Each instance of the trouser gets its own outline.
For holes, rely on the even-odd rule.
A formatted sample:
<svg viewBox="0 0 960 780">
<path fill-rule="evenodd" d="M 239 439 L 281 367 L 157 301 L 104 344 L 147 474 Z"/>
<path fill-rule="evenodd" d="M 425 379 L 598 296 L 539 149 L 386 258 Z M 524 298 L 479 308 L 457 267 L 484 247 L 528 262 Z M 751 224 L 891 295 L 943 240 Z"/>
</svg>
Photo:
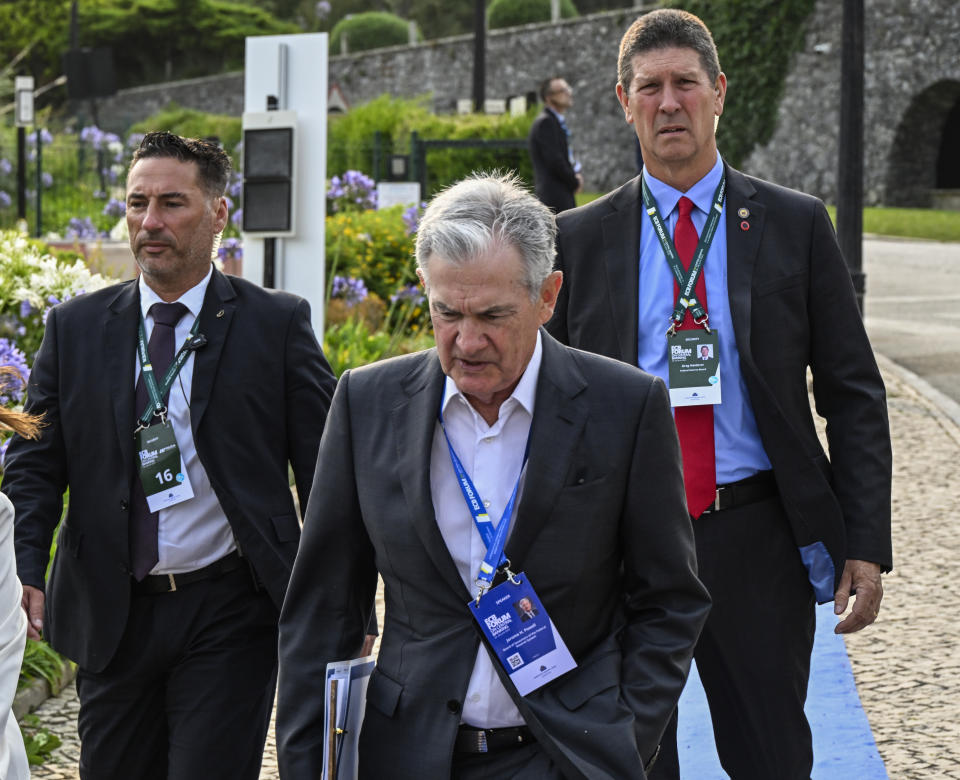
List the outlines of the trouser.
<svg viewBox="0 0 960 780">
<path fill-rule="evenodd" d="M 255 590 L 249 569 L 245 565 L 218 578 L 200 581 L 169 593 L 133 596 L 126 629 L 115 657 L 101 674 L 80 670 L 76 681 L 80 704 L 78 727 L 81 740 L 80 776 L 87 780 L 258 780 L 276 684 L 278 611 L 264 590 Z"/>
<path fill-rule="evenodd" d="M 699 517 L 694 521 L 699 573 L 714 602 L 696 648 L 695 659 L 709 705 L 718 755 L 723 769 L 734 780 L 807 780 L 810 776 L 813 760 L 811 732 L 804 711 L 815 625 L 815 601 L 788 522 L 778 497 Z M 676 780 L 679 776 L 676 742 L 676 715 L 663 738 L 660 756 L 650 775 L 651 780 Z"/>
</svg>

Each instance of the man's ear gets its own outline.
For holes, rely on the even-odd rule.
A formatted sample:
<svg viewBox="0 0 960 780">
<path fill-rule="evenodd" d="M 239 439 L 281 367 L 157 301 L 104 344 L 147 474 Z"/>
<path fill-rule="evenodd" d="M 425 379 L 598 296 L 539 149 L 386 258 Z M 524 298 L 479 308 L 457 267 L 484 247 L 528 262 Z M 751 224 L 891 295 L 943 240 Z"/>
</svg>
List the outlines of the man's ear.
<svg viewBox="0 0 960 780">
<path fill-rule="evenodd" d="M 633 124 L 633 119 L 629 109 L 629 95 L 626 89 L 625 91 L 621 84 L 617 83 L 616 88 L 616 92 L 618 100 L 624 112 L 626 122 L 629 124 Z"/>
</svg>

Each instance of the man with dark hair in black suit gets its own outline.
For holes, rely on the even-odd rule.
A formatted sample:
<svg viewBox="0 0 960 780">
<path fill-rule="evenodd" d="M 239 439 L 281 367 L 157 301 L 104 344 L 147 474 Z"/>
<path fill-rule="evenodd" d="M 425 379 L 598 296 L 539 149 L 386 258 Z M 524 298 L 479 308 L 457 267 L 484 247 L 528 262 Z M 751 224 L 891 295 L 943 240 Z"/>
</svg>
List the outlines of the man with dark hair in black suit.
<svg viewBox="0 0 960 780">
<path fill-rule="evenodd" d="M 556 213 L 576 206 L 574 194 L 582 189 L 583 179 L 579 162 L 575 160 L 570 143 L 570 132 L 566 123 L 565 114 L 573 104 L 573 90 L 563 78 L 555 77 L 545 80 L 540 87 L 540 96 L 545 108 L 532 124 L 528 139 L 530 154 L 534 169 L 535 195 Z"/>
</svg>

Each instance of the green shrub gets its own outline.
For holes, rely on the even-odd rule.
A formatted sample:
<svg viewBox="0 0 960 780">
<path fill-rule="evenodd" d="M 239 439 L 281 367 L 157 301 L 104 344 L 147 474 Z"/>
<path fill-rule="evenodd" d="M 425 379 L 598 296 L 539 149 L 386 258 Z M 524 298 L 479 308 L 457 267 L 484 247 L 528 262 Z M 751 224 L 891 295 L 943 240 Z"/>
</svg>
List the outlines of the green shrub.
<svg viewBox="0 0 960 780">
<path fill-rule="evenodd" d="M 724 110 L 718 126 L 717 135 L 719 149 L 730 164 L 739 167 L 752 149 L 769 141 L 775 128 L 777 112 L 787 73 L 794 55 L 803 45 L 807 21 L 814 8 L 816 0 L 730 0 L 720 3 L 710 0 L 671 0 L 666 5 L 681 8 L 699 16 L 712 31 L 718 50 L 720 63 L 729 83 Z"/>
<path fill-rule="evenodd" d="M 417 281 L 413 256 L 413 237 L 406 234 L 400 206 L 380 211 L 345 212 L 329 216 L 326 221 L 326 277 L 331 284 L 335 275 L 364 280 L 368 290 L 387 302 L 401 289 Z"/>
<path fill-rule="evenodd" d="M 346 36 L 348 49 L 351 53 L 370 49 L 407 44 L 409 39 L 408 22 L 393 13 L 373 11 L 354 15 L 340 20 L 332 29 L 330 41 L 330 52 L 333 56 L 341 52 L 341 39 Z"/>
<path fill-rule="evenodd" d="M 487 9 L 487 21 L 489 29 L 498 29 L 526 24 L 550 21 L 551 17 L 551 0 L 492 0 Z M 560 0 L 560 12 L 561 18 L 570 18 L 578 16 L 578 12 L 572 0 Z"/>
<path fill-rule="evenodd" d="M 240 117 L 207 113 L 188 108 L 181 107 L 172 101 L 166 108 L 135 124 L 129 129 L 133 133 L 144 133 L 157 130 L 165 130 L 185 137 L 202 138 L 217 137 L 225 150 L 229 152 L 235 149 L 242 137 L 242 121 Z M 234 165 L 239 166 L 239 160 L 234 160 Z"/>
<path fill-rule="evenodd" d="M 537 110 L 533 108 L 524 116 L 471 114 L 467 115 L 434 115 L 427 107 L 428 97 L 405 99 L 383 95 L 365 104 L 354 108 L 347 114 L 331 120 L 328 126 L 328 174 L 339 174 L 349 169 L 360 170 L 376 178 L 383 178 L 373 168 L 374 133 L 379 132 L 381 136 L 381 160 L 389 153 L 409 154 L 411 133 L 415 130 L 423 140 L 483 139 L 525 139 Z M 532 165 L 525 145 L 515 149 L 500 147 L 482 148 L 432 149 L 427 152 L 428 195 L 476 170 L 513 169 L 530 185 L 533 181 Z"/>
</svg>

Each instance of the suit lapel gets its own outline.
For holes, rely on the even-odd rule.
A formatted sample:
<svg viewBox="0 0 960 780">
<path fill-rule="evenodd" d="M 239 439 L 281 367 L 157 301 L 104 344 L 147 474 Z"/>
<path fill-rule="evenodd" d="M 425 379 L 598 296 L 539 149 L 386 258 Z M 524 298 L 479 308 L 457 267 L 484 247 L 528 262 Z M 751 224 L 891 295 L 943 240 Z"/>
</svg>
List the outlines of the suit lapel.
<svg viewBox="0 0 960 780">
<path fill-rule="evenodd" d="M 765 205 L 752 199 L 756 190 L 746 177 L 729 166 L 725 166 L 727 185 L 726 219 L 728 292 L 735 338 L 741 361 L 746 363 L 755 374 L 756 370 L 750 348 L 751 340 L 751 325 L 752 281 L 765 219 Z M 742 221 L 750 225 L 748 230 L 741 229 Z M 745 209 L 748 216 L 740 217 L 741 209 Z"/>
<path fill-rule="evenodd" d="M 195 439 L 198 434 L 199 428 L 210 399 L 218 365 L 236 306 L 236 294 L 230 282 L 215 267 L 205 295 L 200 315 L 200 324 L 198 332 L 206 337 L 207 341 L 206 345 L 195 353 L 191 392 L 191 425 Z"/>
<path fill-rule="evenodd" d="M 578 396 L 588 384 L 562 346 L 541 329 L 543 355 L 537 387 L 534 414 L 530 435 L 530 453 L 521 499 L 516 516 L 516 523 L 507 545 L 507 556 L 520 567 L 526 553 L 542 527 L 550 518 L 554 504 L 563 486 L 576 445 L 581 439 L 580 433 L 586 423 L 587 411 Z"/>
<path fill-rule="evenodd" d="M 112 394 L 113 398 L 114 420 L 123 462 L 133 468 L 133 435 L 136 425 L 134 402 L 135 363 L 137 325 L 140 314 L 138 286 L 136 280 L 125 284 L 109 306 L 104 318 L 103 338 L 108 387 L 116 389 Z"/>
<path fill-rule="evenodd" d="M 433 436 L 444 385 L 444 376 L 435 349 L 424 352 L 416 367 L 400 382 L 406 397 L 391 410 L 391 420 L 395 438 L 397 467 L 413 526 L 425 549 L 444 581 L 467 602 L 470 598 L 437 523 L 430 484 L 430 471 Z"/>
<path fill-rule="evenodd" d="M 640 179 L 637 177 L 625 185 L 611 197 L 610 204 L 614 210 L 602 218 L 603 255 L 607 274 L 608 295 L 611 303 L 611 313 L 619 348 L 619 359 L 636 366 L 638 347 L 638 323 L 637 300 L 639 285 L 639 266 L 640 224 Z"/>
</svg>

